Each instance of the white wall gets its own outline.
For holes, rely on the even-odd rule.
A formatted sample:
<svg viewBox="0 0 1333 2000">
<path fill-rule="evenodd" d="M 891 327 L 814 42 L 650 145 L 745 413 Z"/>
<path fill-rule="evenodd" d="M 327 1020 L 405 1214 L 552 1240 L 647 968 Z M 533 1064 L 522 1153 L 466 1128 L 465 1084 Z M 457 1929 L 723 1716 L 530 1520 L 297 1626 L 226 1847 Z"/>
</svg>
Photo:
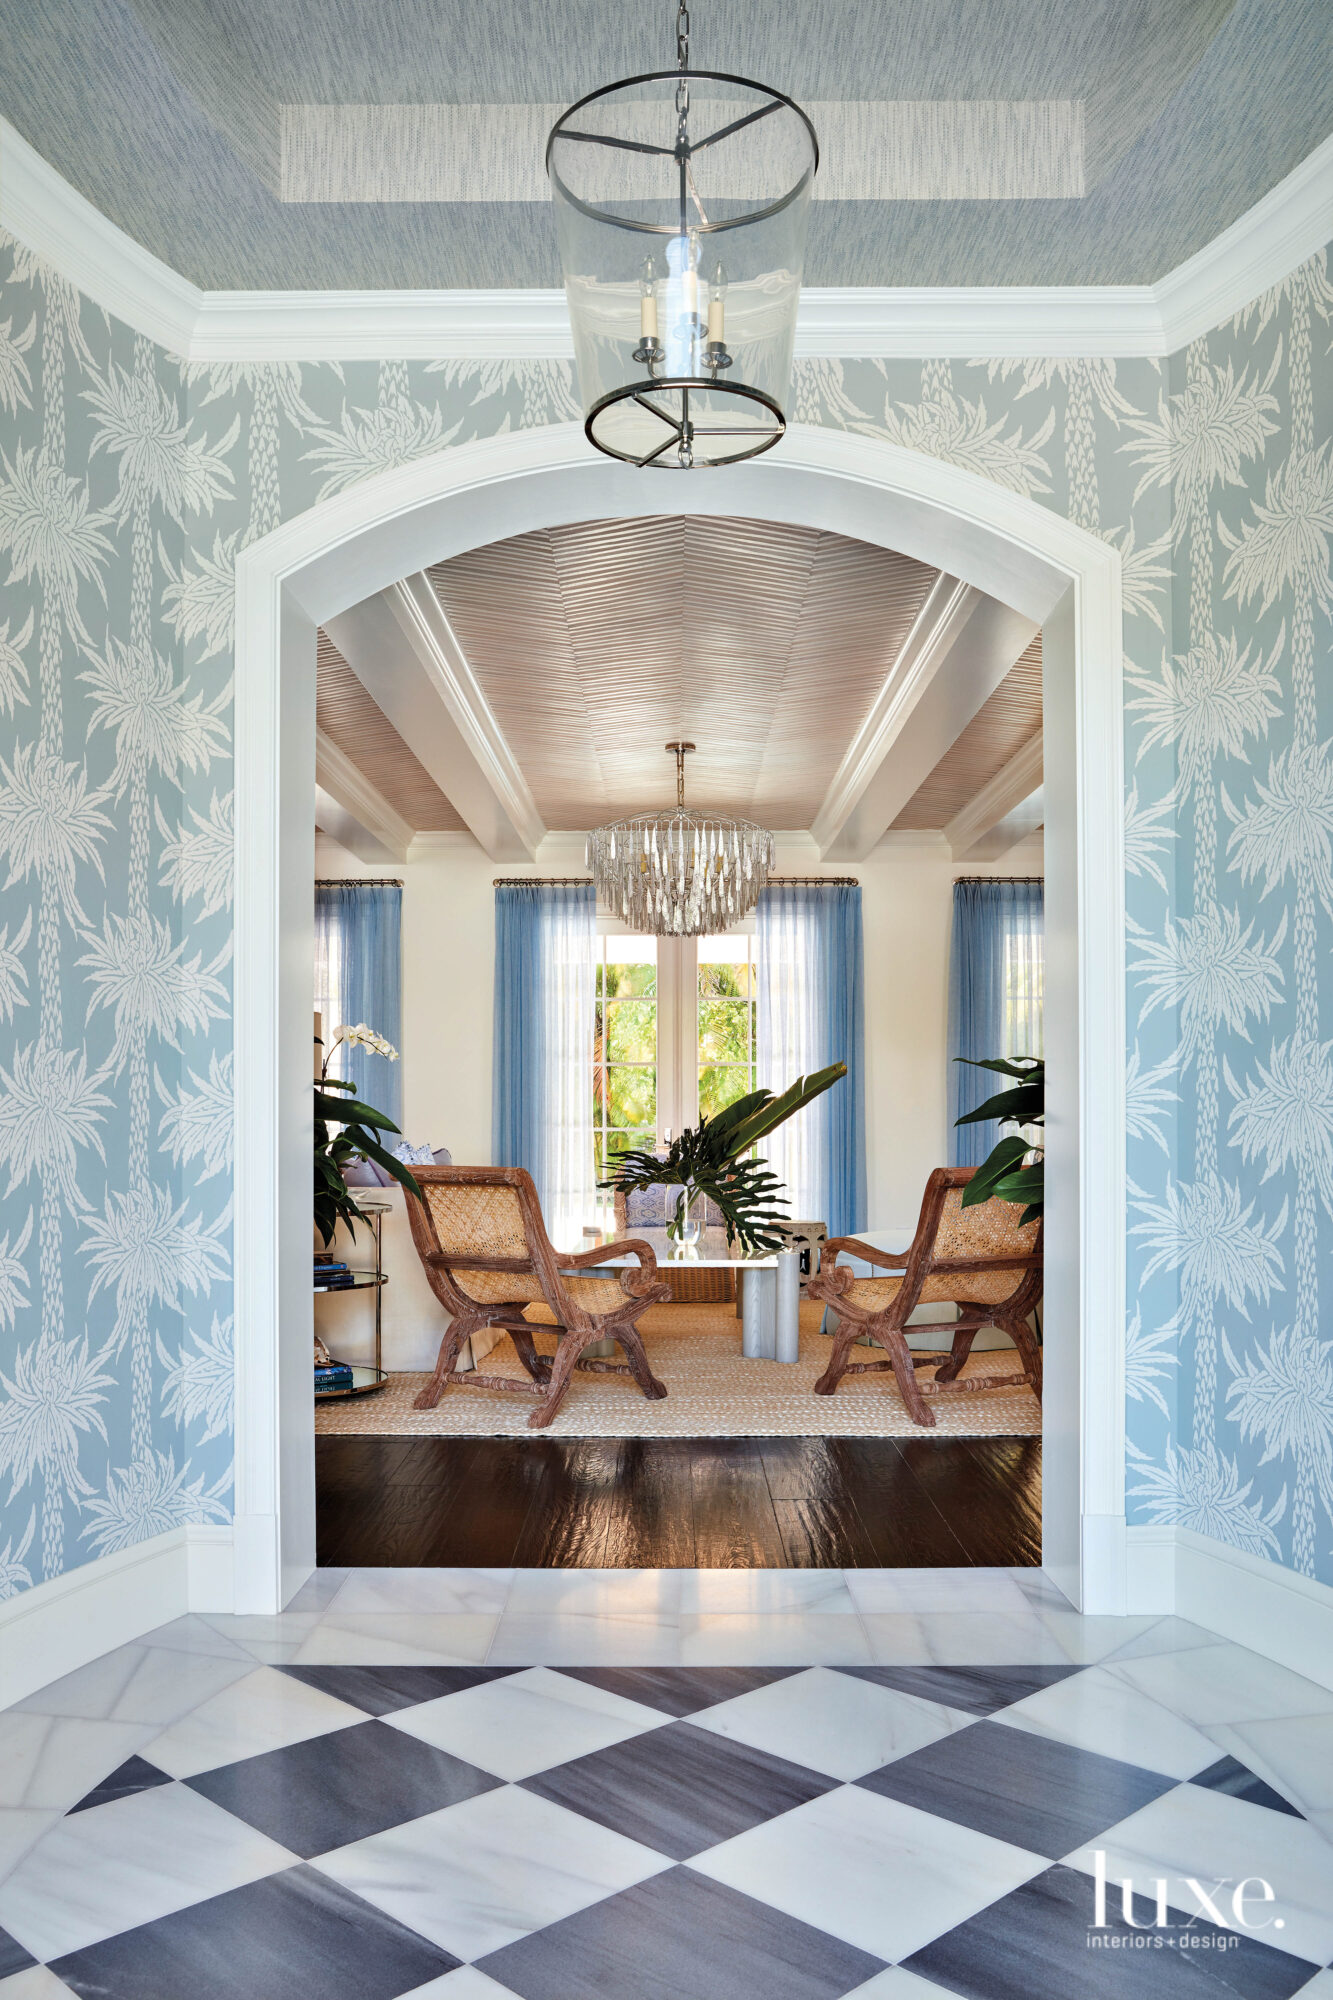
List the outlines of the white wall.
<svg viewBox="0 0 1333 2000">
<path fill-rule="evenodd" d="M 953 880 L 959 875 L 1041 874 L 1044 859 L 1040 835 L 995 863 L 959 865 L 932 838 L 893 836 L 864 864 L 821 867 L 804 838 L 779 836 L 778 873 L 854 873 L 863 891 L 867 1067 L 868 1227 L 912 1230 L 927 1174 L 947 1159 L 947 990 Z M 490 1162 L 494 878 L 582 872 L 582 839 L 554 835 L 532 867 L 494 864 L 467 833 L 417 836 L 409 861 L 393 871 L 403 879 L 403 1046 L 404 1132 L 413 1143 L 447 1147 L 460 1164 Z M 386 1263 L 393 1271 L 384 1299 L 385 1359 L 390 1368 L 431 1367 L 444 1321 L 416 1260 L 395 1190 L 395 1213 L 385 1224 Z M 338 1352 L 368 1357 L 368 1312 L 362 1299 L 336 1299 L 320 1305 L 320 1329 Z M 315 844 L 317 876 L 382 876 L 384 864 L 362 864 L 322 833 Z"/>
</svg>

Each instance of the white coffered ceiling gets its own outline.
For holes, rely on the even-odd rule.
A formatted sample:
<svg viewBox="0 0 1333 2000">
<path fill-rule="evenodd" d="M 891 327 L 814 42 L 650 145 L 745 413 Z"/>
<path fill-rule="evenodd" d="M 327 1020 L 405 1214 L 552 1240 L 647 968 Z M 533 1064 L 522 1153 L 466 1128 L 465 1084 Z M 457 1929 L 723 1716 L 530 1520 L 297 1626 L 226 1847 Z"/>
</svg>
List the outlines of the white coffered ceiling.
<svg viewBox="0 0 1333 2000">
<path fill-rule="evenodd" d="M 976 800 L 1021 804 L 1040 783 L 1041 645 L 1032 625 L 966 586 L 898 553 L 814 529 L 767 521 L 677 515 L 580 523 L 513 537 L 441 563 L 341 616 L 319 640 L 320 786 L 375 829 L 369 853 L 399 852 L 412 833 L 468 828 L 496 859 L 532 855 L 544 835 L 580 831 L 631 810 L 668 805 L 674 797 L 674 765 L 663 746 L 679 738 L 698 745 L 687 766 L 687 801 L 750 815 L 779 830 L 810 833 L 830 858 L 862 858 L 887 831 L 964 831 L 960 854 L 977 852 Z"/>
</svg>

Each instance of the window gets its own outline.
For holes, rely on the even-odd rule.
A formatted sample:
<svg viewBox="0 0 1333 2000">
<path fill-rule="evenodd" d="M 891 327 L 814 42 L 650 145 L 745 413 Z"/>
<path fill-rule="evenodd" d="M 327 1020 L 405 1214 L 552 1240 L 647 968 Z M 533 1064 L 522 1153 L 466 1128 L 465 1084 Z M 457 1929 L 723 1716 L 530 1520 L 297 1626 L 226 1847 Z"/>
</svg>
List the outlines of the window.
<svg viewBox="0 0 1333 2000">
<path fill-rule="evenodd" d="M 697 940 L 697 1092 L 699 1116 L 711 1117 L 756 1087 L 757 975 L 754 936 L 707 936 Z"/>
<path fill-rule="evenodd" d="M 597 1180 L 607 1177 L 609 1156 L 623 1149 L 655 1149 L 657 1142 L 658 1098 L 658 939 L 621 935 L 598 937 L 593 1040 L 593 1136 Z"/>
</svg>

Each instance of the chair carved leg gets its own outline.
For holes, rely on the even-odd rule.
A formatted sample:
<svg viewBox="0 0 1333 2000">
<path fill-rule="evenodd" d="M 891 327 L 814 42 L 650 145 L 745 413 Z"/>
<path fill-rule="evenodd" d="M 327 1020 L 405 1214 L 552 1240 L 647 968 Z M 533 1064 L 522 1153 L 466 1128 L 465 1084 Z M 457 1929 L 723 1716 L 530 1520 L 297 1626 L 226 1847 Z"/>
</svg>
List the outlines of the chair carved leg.
<svg viewBox="0 0 1333 2000">
<path fill-rule="evenodd" d="M 596 1329 L 577 1331 L 567 1327 L 551 1368 L 548 1394 L 527 1418 L 527 1426 L 534 1429 L 547 1427 L 557 1413 L 566 1393 L 579 1357 L 593 1339 L 603 1337 Z"/>
<path fill-rule="evenodd" d="M 454 1369 L 463 1343 L 488 1323 L 484 1317 L 471 1315 L 454 1318 L 442 1337 L 435 1368 L 430 1382 L 422 1389 L 414 1400 L 414 1408 L 422 1411 L 437 1407 L 444 1388 Z"/>
<path fill-rule="evenodd" d="M 1043 1361 L 1042 1350 L 1026 1320 L 1017 1317 L 1005 1323 L 1005 1329 L 1014 1341 L 1025 1370 L 1031 1378 L 1033 1390 L 1039 1402 L 1042 1398 L 1043 1376 Z"/>
<path fill-rule="evenodd" d="M 843 1316 L 838 1320 L 838 1330 L 834 1336 L 832 1351 L 826 1368 L 814 1385 L 815 1394 L 830 1395 L 834 1393 L 848 1365 L 851 1348 L 862 1329 L 861 1323 L 852 1321 L 849 1317 Z"/>
<path fill-rule="evenodd" d="M 515 1322 L 508 1324 L 506 1328 L 526 1372 L 536 1382 L 544 1384 L 549 1382 L 552 1364 L 549 1357 L 540 1354 L 536 1348 L 531 1330 L 524 1324 Z"/>
<path fill-rule="evenodd" d="M 954 1334 L 949 1358 L 937 1368 L 934 1379 L 938 1384 L 956 1380 L 969 1357 L 978 1329 L 974 1327 L 961 1330 Z"/>
<path fill-rule="evenodd" d="M 910 1350 L 900 1328 L 877 1326 L 875 1331 L 885 1348 L 903 1401 L 914 1422 L 925 1427 L 935 1427 L 937 1418 L 922 1395 L 918 1384 Z"/>
<path fill-rule="evenodd" d="M 668 1393 L 666 1386 L 653 1373 L 638 1328 L 631 1323 L 616 1331 L 614 1337 L 622 1347 L 635 1380 L 645 1396 L 651 1400 L 664 1399 Z"/>
</svg>

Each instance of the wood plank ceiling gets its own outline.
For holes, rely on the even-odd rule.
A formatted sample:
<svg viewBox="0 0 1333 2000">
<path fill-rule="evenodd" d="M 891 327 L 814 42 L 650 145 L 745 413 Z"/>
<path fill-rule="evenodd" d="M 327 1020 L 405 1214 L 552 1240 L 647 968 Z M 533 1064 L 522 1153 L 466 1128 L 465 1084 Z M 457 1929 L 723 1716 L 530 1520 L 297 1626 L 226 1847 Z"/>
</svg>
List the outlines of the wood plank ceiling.
<svg viewBox="0 0 1333 2000">
<path fill-rule="evenodd" d="M 430 581 L 550 831 L 581 830 L 636 808 L 667 806 L 674 797 L 674 764 L 662 746 L 680 737 L 698 745 L 687 766 L 687 802 L 751 815 L 776 829 L 808 829 L 851 739 L 870 709 L 938 573 L 902 555 L 807 527 L 747 519 L 663 516 L 587 522 L 525 534 L 466 553 L 429 569 Z M 465 823 L 381 711 L 326 634 L 318 634 L 317 724 L 416 831 L 459 829 Z M 897 816 L 895 829 L 941 829 L 1042 725 L 1039 637 Z"/>
</svg>

